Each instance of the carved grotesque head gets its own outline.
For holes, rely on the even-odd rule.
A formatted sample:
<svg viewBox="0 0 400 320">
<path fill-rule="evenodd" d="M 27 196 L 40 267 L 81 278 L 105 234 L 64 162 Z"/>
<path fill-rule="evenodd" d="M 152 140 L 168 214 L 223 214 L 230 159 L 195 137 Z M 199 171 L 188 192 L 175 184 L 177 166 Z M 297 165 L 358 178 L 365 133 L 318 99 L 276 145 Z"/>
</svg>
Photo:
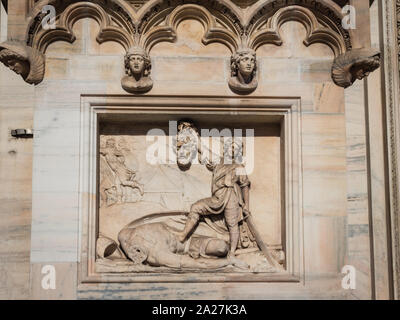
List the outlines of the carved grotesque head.
<svg viewBox="0 0 400 320">
<path fill-rule="evenodd" d="M 189 166 L 198 154 L 198 133 L 197 129 L 194 124 L 190 121 L 181 121 L 178 125 L 178 131 L 176 143 L 177 157 L 177 161 L 178 165 L 182 168 Z"/>
<path fill-rule="evenodd" d="M 332 68 L 332 78 L 335 83 L 339 86 L 346 88 L 352 85 L 357 79 L 361 80 L 380 67 L 380 53 L 373 49 L 369 49 L 362 48 L 351 50 L 335 58 Z"/>
<path fill-rule="evenodd" d="M 372 56 L 361 62 L 357 63 L 354 64 L 350 70 L 350 72 L 352 75 L 352 81 L 353 83 L 356 79 L 361 80 L 364 78 L 369 76 L 369 74 L 375 70 L 380 67 L 380 57 L 378 56 Z"/>
<path fill-rule="evenodd" d="M 149 56 L 142 47 L 132 47 L 128 52 L 125 57 L 125 68 L 127 76 L 133 76 L 137 78 L 141 78 L 143 76 L 147 77 L 150 73 L 151 67 L 151 60 Z"/>
<path fill-rule="evenodd" d="M 25 78 L 28 76 L 29 68 L 29 62 L 22 56 L 18 54 L 7 49 L 0 51 L 0 61 L 7 67 L 11 70 Z"/>
<path fill-rule="evenodd" d="M 257 69 L 256 62 L 256 54 L 254 50 L 248 49 L 242 49 L 244 50 L 239 50 L 232 56 L 231 61 L 231 65 L 232 77 L 238 77 L 240 74 L 244 80 L 251 81 L 256 74 Z"/>
<path fill-rule="evenodd" d="M 22 42 L 14 41 L 7 41 L 9 42 L 0 43 L 0 61 L 11 70 L 20 75 L 27 83 L 32 84 L 36 84 L 40 83 L 43 79 L 45 66 L 44 57 L 42 53 L 35 49 L 31 47 L 27 46 Z"/>
</svg>

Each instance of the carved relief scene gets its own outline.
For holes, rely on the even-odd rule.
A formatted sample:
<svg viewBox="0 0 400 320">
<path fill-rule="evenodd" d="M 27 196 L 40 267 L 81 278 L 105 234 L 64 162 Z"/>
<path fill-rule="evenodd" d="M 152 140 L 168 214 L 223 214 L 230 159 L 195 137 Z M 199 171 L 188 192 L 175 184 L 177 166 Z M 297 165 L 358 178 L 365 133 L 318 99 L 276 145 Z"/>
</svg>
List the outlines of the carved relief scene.
<svg viewBox="0 0 400 320">
<path fill-rule="evenodd" d="M 200 138 L 200 132 L 232 132 L 243 129 L 246 133 L 244 124 L 237 123 L 235 127 L 227 128 L 229 119 L 217 116 L 213 123 L 197 115 L 196 121 L 173 119 L 157 122 L 160 132 L 166 132 L 165 136 L 153 131 L 154 122 L 139 121 L 129 122 L 120 120 L 101 123 L 99 140 L 99 179 L 98 216 L 99 230 L 96 248 L 96 271 L 101 272 L 156 272 L 222 272 L 277 273 L 285 270 L 284 231 L 281 201 L 281 144 L 279 123 L 254 123 L 254 137 L 235 138 L 228 135 L 221 137 Z M 164 161 L 159 158 L 164 150 L 171 159 Z M 250 163 L 245 166 L 244 157 Z M 254 156 L 245 156 L 254 152 Z M 224 155 L 219 159 L 217 154 Z"/>
<path fill-rule="evenodd" d="M 385 299 L 400 295 L 396 274 L 400 276 L 399 207 L 399 99 L 398 58 L 400 2 L 372 0 L 0 0 L 0 113 L 3 131 L 1 153 L 4 213 L 4 231 L 0 243 L 7 245 L 4 256 L 10 261 L 1 283 L 21 292 L 32 291 L 31 298 L 61 297 L 71 299 L 221 299 Z M 42 266 L 54 265 L 58 276 L 56 290 L 42 290 Z M 8 275 L 14 272 L 14 258 L 23 261 L 27 286 L 17 287 Z M 14 250 L 20 230 L 27 240 Z M 353 269 L 357 277 L 347 283 Z M 24 250 L 25 256 L 14 253 Z"/>
</svg>

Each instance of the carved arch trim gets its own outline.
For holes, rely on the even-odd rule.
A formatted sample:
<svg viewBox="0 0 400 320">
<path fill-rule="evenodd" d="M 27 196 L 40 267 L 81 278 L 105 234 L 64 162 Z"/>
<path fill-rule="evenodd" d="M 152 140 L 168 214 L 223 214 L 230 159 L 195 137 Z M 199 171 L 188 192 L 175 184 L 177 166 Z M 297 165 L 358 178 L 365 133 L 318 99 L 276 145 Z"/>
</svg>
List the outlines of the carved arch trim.
<svg viewBox="0 0 400 320">
<path fill-rule="evenodd" d="M 111 1 L 97 0 L 92 1 L 72 0 L 63 1 L 55 0 L 42 0 L 35 5 L 31 12 L 26 34 L 26 41 L 27 45 L 37 49 L 43 53 L 51 43 L 58 41 L 66 41 L 70 43 L 74 42 L 76 38 L 72 29 L 74 24 L 79 20 L 85 18 L 92 18 L 98 22 L 100 26 L 100 31 L 97 37 L 97 42 L 102 43 L 108 41 L 114 41 L 120 43 L 126 50 L 133 45 L 133 36 L 136 32 L 134 11 L 128 4 L 121 0 L 109 0 Z M 56 29 L 44 30 L 41 25 L 41 21 L 45 17 L 41 10 L 45 4 L 55 5 L 57 11 L 56 24 Z M 106 2 L 112 4 L 107 6 Z"/>
<path fill-rule="evenodd" d="M 97 4 L 84 2 L 77 2 L 77 3 L 70 5 L 58 18 L 56 29 L 50 30 L 42 30 L 36 34 L 33 40 L 33 47 L 43 53 L 44 53 L 50 44 L 57 41 L 66 41 L 72 44 L 76 39 L 73 30 L 73 26 L 79 19 L 90 17 L 97 21 L 100 26 L 100 30 L 96 40 L 100 43 L 108 41 L 114 41 L 120 43 L 127 51 L 133 44 L 133 40 L 128 31 L 116 26 L 112 25 L 112 21 L 109 15 Z"/>
<path fill-rule="evenodd" d="M 307 33 L 303 43 L 307 46 L 316 43 L 322 43 L 328 45 L 332 50 L 336 57 L 346 52 L 346 44 L 339 34 L 327 27 L 321 26 L 317 18 L 312 11 L 304 7 L 298 6 L 289 6 L 278 10 L 268 21 L 265 28 L 261 28 L 253 33 L 249 39 L 249 47 L 256 50 L 261 46 L 265 44 L 270 44 L 281 45 L 283 41 L 280 33 L 280 29 L 283 24 L 289 21 L 296 21 L 301 23 L 305 28 Z"/>
<path fill-rule="evenodd" d="M 139 44 L 149 52 L 154 45 L 160 42 L 174 42 L 177 38 L 177 26 L 183 21 L 187 19 L 193 19 L 198 21 L 204 26 L 205 32 L 201 42 L 206 45 L 210 43 L 217 42 L 224 44 L 230 49 L 232 53 L 235 52 L 239 45 L 240 40 L 240 36 L 228 29 L 217 26 L 216 19 L 208 10 L 201 6 L 192 4 L 185 4 L 174 9 L 165 19 L 165 25 L 148 28 L 141 38 Z"/>
<path fill-rule="evenodd" d="M 341 39 L 345 46 L 345 51 L 352 49 L 351 37 L 349 31 L 344 29 L 342 25 L 343 14 L 340 7 L 336 3 L 331 0 L 288 0 L 284 1 L 280 0 L 266 0 L 262 1 L 258 1 L 250 7 L 244 20 L 244 24 L 249 35 L 253 34 L 258 31 L 264 22 L 272 17 L 277 15 L 278 11 L 295 6 L 298 8 L 301 7 L 307 10 L 313 14 L 320 25 L 319 29 L 329 30 L 331 34 L 338 34 L 334 37 Z M 320 41 L 327 43 L 318 36 L 319 32 L 314 31 L 314 36 L 315 40 L 309 40 L 313 41 L 307 45 Z M 286 21 L 295 20 L 299 21 L 299 15 L 292 11 L 292 14 L 295 14 L 292 19 L 285 17 Z M 331 38 L 330 42 L 335 42 L 335 40 Z M 282 11 L 281 15 L 285 16 Z"/>
</svg>

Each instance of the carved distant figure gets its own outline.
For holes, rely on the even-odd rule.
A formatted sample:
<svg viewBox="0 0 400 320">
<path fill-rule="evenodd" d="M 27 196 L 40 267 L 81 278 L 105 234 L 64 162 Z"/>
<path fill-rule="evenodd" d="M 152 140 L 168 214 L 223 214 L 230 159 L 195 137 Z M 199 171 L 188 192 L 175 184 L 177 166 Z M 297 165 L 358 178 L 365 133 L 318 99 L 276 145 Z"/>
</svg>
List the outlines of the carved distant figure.
<svg viewBox="0 0 400 320">
<path fill-rule="evenodd" d="M 100 193 L 102 200 L 108 204 L 117 202 L 122 204 L 124 201 L 124 194 L 123 187 L 129 187 L 133 189 L 138 189 L 141 195 L 143 196 L 144 192 L 142 185 L 136 181 L 136 171 L 129 169 L 125 164 L 125 157 L 118 149 L 115 144 L 115 140 L 112 138 L 107 139 L 105 147 L 100 149 L 100 154 L 104 159 L 102 171 L 103 171 L 102 180 L 100 183 Z M 117 199 L 112 199 L 114 194 Z M 103 166 L 107 166 L 108 170 Z M 104 173 L 109 172 L 109 175 Z"/>
<path fill-rule="evenodd" d="M 8 41 L 0 44 L 0 61 L 7 67 L 11 70 L 20 75 L 27 83 L 32 84 L 39 84 L 43 80 L 45 68 L 45 60 L 43 54 L 37 50 L 22 43 L 15 41 Z"/>
<path fill-rule="evenodd" d="M 123 250 L 129 259 L 135 264 L 141 264 L 145 263 L 155 267 L 167 267 L 181 269 L 189 268 L 198 269 L 215 269 L 233 265 L 244 269 L 248 269 L 248 265 L 244 262 L 234 257 L 230 257 L 226 258 L 229 248 L 228 244 L 224 240 L 202 236 L 191 236 L 185 243 L 181 243 L 178 239 L 177 232 L 163 223 L 151 223 L 131 228 L 124 228 L 119 234 L 118 239 Z"/>
<path fill-rule="evenodd" d="M 354 49 L 343 54 L 337 57 L 334 61 L 332 68 L 332 78 L 335 84 L 342 87 L 347 88 L 351 86 L 357 79 L 361 80 L 380 67 L 380 52 L 373 49 L 366 49 L 362 48 L 360 49 Z"/>
<path fill-rule="evenodd" d="M 247 48 L 238 50 L 231 58 L 231 77 L 229 81 L 229 85 L 232 91 L 239 94 L 248 94 L 252 92 L 257 88 L 258 84 L 257 75 L 256 54 L 254 50 Z"/>
<path fill-rule="evenodd" d="M 121 83 L 124 90 L 130 93 L 144 93 L 152 89 L 153 85 L 153 82 L 150 76 L 151 68 L 151 60 L 149 56 L 143 48 L 137 46 L 131 47 L 125 56 L 125 68 L 126 76 L 123 77 Z"/>
</svg>

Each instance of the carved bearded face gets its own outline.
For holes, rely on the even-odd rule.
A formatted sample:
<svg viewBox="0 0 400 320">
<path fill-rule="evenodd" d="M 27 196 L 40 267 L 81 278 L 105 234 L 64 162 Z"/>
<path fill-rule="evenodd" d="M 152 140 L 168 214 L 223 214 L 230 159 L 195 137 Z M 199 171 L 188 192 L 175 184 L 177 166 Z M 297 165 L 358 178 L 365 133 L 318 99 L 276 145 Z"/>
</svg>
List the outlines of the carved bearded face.
<svg viewBox="0 0 400 320">
<path fill-rule="evenodd" d="M 129 57 L 129 65 L 133 75 L 140 75 L 143 73 L 145 66 L 145 60 L 143 56 L 138 54 L 134 54 Z"/>
<path fill-rule="evenodd" d="M 177 159 L 178 165 L 185 167 L 192 163 L 197 155 L 197 137 L 196 133 L 193 129 L 187 128 L 179 132 L 177 138 Z"/>
<path fill-rule="evenodd" d="M 241 74 L 247 77 L 251 76 L 255 68 L 255 65 L 256 61 L 254 56 L 250 53 L 246 53 L 241 56 L 238 63 L 238 68 Z"/>
</svg>

